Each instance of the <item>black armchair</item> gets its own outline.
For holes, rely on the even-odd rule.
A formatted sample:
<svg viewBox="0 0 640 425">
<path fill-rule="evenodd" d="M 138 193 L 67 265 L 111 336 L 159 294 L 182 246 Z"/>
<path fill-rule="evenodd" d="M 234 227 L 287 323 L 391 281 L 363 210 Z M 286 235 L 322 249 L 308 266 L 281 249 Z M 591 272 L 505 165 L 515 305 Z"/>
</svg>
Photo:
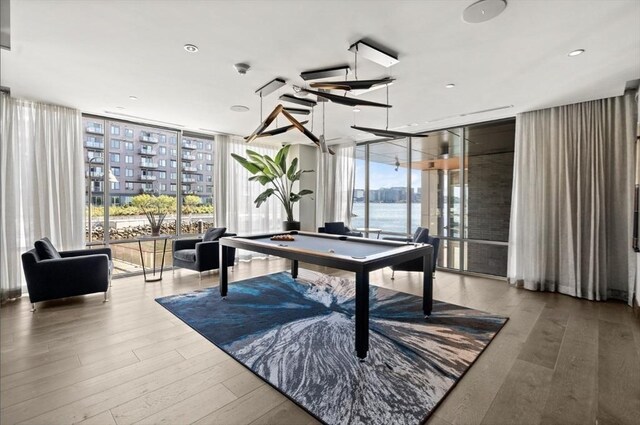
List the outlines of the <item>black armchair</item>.
<svg viewBox="0 0 640 425">
<path fill-rule="evenodd" d="M 219 240 L 203 242 L 201 238 L 192 238 L 190 239 L 179 239 L 173 241 L 173 261 L 174 269 L 176 266 L 200 272 L 217 269 L 219 269 Z M 225 265 L 229 267 L 234 267 L 236 249 L 231 247 L 222 247 L 228 250 L 228 264 Z M 236 236 L 236 233 L 225 233 L 221 236 Z"/>
<path fill-rule="evenodd" d="M 34 249 L 22 254 L 22 262 L 30 300 L 32 304 L 32 311 L 36 310 L 36 302 L 63 298 L 100 292 L 104 292 L 104 302 L 108 301 L 107 293 L 111 276 L 111 248 L 105 248 L 63 251 L 57 252 L 47 239 L 46 241 L 54 252 L 53 258 Z"/>
<path fill-rule="evenodd" d="M 325 222 L 325 227 L 318 227 L 318 233 L 322 233 L 342 235 L 359 237 L 363 237 L 363 234 L 360 232 L 354 232 L 348 227 L 344 225 L 344 222 Z"/>
<path fill-rule="evenodd" d="M 392 271 L 392 275 L 391 279 L 394 280 L 395 271 L 415 271 L 426 272 L 423 268 L 423 262 L 422 258 L 407 261 L 407 262 L 391 266 Z M 436 237 L 432 237 L 427 234 L 424 236 L 420 234 L 419 240 L 414 242 L 421 243 L 425 243 L 433 246 L 432 270 L 429 271 L 435 276 L 435 273 L 439 249 L 440 239 Z"/>
<path fill-rule="evenodd" d="M 389 240 L 409 243 L 418 241 L 421 237 L 425 237 L 424 238 L 428 237 L 429 232 L 428 228 L 421 227 L 417 227 L 417 228 L 412 237 L 386 237 L 382 238 L 385 240 Z M 424 235 L 421 233 L 425 232 L 425 234 Z"/>
</svg>

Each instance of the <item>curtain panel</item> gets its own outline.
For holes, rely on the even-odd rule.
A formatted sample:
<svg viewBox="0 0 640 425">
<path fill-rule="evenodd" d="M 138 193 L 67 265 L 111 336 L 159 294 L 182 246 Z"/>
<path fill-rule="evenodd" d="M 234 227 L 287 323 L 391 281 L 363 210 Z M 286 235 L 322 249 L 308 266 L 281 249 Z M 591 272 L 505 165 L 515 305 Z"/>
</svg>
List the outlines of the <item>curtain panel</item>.
<svg viewBox="0 0 640 425">
<path fill-rule="evenodd" d="M 355 144 L 345 144 L 330 147 L 335 151 L 335 155 L 325 154 L 318 152 L 316 166 L 317 173 L 316 182 L 316 227 L 323 227 L 325 222 L 340 221 L 351 227 L 353 203 L 353 194 L 355 182 Z"/>
<path fill-rule="evenodd" d="M 32 248 L 35 241 L 47 235 L 59 249 L 78 249 L 84 247 L 84 203 L 85 189 L 81 113 L 76 110 L 59 106 L 17 99 L 1 93 L 0 156 L 0 288 L 2 301 L 20 296 L 23 280 L 21 254 Z"/>
<path fill-rule="evenodd" d="M 215 137 L 216 153 L 214 161 L 214 171 L 216 178 L 214 183 L 215 195 L 215 210 L 217 226 L 227 228 L 229 232 L 240 234 L 255 234 L 281 231 L 285 218 L 284 209 L 276 197 L 272 196 L 259 208 L 255 208 L 254 199 L 267 188 L 254 181 L 247 181 L 251 174 L 231 157 L 231 152 L 246 158 L 246 149 L 248 148 L 261 154 L 267 154 L 273 157 L 278 151 L 277 147 L 261 145 L 254 143 L 248 146 L 242 138 L 234 136 L 219 135 Z M 237 255 L 241 258 L 247 258 L 254 254 L 243 251 L 239 251 Z"/>
<path fill-rule="evenodd" d="M 554 291 L 591 300 L 622 299 L 630 303 L 634 288 L 635 260 L 632 245 L 634 170 L 637 106 L 631 94 L 619 97 L 599 100 L 519 114 L 516 123 L 515 157 L 509 244 L 508 277 L 511 283 L 533 290 Z"/>
</svg>

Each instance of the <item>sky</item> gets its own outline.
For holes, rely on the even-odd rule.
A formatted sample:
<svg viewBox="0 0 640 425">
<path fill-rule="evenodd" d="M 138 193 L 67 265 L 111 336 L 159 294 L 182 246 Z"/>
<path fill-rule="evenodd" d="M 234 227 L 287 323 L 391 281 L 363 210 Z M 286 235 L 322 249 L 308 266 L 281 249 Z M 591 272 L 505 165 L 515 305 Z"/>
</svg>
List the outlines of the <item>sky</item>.
<svg viewBox="0 0 640 425">
<path fill-rule="evenodd" d="M 372 162 L 370 164 L 370 189 L 374 190 L 382 188 L 399 187 L 407 187 L 406 175 L 407 169 L 400 167 L 396 172 L 394 166 L 387 164 Z M 365 161 L 361 159 L 356 159 L 356 172 L 355 189 L 364 189 L 365 185 Z M 412 170 L 412 187 L 414 191 L 421 186 L 420 170 Z"/>
</svg>

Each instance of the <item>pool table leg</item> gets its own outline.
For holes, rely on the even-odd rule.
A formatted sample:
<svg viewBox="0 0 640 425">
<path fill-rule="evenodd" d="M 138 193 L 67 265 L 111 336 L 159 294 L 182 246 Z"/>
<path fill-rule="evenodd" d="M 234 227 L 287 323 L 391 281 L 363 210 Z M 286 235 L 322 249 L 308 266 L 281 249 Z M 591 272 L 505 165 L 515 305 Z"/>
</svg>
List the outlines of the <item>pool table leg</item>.
<svg viewBox="0 0 640 425">
<path fill-rule="evenodd" d="M 356 326 L 355 333 L 355 341 L 357 357 L 362 361 L 366 358 L 369 346 L 369 272 L 356 272 L 356 295 L 355 318 Z"/>
<path fill-rule="evenodd" d="M 298 277 L 298 260 L 292 260 L 291 269 L 291 274 L 294 279 Z"/>
<path fill-rule="evenodd" d="M 226 246 L 219 246 L 220 254 L 220 263 L 219 261 L 220 267 L 220 294 L 224 299 L 227 295 L 228 283 L 228 269 L 226 265 L 227 263 L 228 251 Z"/>
<path fill-rule="evenodd" d="M 432 271 L 433 267 L 432 262 L 432 254 L 430 253 L 423 256 L 423 310 L 425 317 L 430 316 L 432 312 L 433 298 L 433 277 Z"/>
</svg>

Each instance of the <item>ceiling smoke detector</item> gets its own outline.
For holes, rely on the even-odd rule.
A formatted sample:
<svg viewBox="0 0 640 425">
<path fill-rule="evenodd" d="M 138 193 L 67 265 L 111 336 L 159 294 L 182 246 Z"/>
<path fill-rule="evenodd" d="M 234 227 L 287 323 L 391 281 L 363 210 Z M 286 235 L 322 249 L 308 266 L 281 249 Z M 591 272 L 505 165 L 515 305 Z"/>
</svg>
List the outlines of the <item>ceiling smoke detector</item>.
<svg viewBox="0 0 640 425">
<path fill-rule="evenodd" d="M 250 67 L 248 64 L 242 63 L 238 63 L 234 65 L 235 70 L 241 75 L 247 75 L 245 74 L 249 71 Z"/>
</svg>

